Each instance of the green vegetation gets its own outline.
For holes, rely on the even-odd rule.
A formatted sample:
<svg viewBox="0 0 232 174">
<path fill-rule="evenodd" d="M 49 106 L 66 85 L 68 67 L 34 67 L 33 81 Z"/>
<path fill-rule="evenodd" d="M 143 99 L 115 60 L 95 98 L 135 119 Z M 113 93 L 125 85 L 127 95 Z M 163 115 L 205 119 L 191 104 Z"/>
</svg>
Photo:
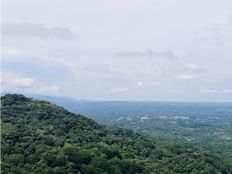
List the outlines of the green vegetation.
<svg viewBox="0 0 232 174">
<path fill-rule="evenodd" d="M 94 121 L 85 117 L 71 113 L 61 107 L 55 105 L 48 102 L 32 100 L 21 95 L 8 95 L 1 97 L 2 137 L 1 147 L 2 173 L 7 174 L 64 174 L 137 174 L 142 173 L 147 174 L 151 173 L 164 174 L 182 173 L 185 174 L 189 173 L 194 174 L 228 174 L 232 173 L 232 166 L 218 157 L 201 150 L 192 147 L 163 144 L 150 140 L 130 130 L 119 128 L 109 128 L 98 124 Z"/>
<path fill-rule="evenodd" d="M 99 123 L 109 126 L 113 126 L 132 129 L 137 133 L 141 133 L 156 140 L 174 144 L 194 146 L 196 148 L 202 148 L 220 156 L 224 159 L 230 161 L 232 164 L 232 103 L 214 102 L 119 102 L 108 102 L 110 101 L 102 102 L 97 101 L 95 102 L 71 102 L 65 101 L 61 100 L 54 100 L 55 103 L 59 103 L 76 113 L 80 113 L 89 117 L 95 120 Z"/>
</svg>

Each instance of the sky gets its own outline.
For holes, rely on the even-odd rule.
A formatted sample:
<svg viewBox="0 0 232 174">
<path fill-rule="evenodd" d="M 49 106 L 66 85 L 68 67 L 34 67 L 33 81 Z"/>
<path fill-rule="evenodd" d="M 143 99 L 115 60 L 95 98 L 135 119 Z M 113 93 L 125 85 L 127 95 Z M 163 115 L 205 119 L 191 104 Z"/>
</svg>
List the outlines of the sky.
<svg viewBox="0 0 232 174">
<path fill-rule="evenodd" d="M 102 100 L 159 101 L 232 101 L 232 0 L 226 0 L 109 0 L 41 0 L 37 1 L 27 0 L 1 0 L 1 92 L 48 95 L 53 96 L 64 96 L 79 99 Z"/>
</svg>

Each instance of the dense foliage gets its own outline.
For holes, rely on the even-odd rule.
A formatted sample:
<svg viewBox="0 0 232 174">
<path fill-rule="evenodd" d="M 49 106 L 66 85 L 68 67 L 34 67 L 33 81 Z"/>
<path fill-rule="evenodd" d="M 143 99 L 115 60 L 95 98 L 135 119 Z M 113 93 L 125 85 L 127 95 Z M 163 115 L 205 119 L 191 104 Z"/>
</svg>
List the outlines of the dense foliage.
<svg viewBox="0 0 232 174">
<path fill-rule="evenodd" d="M 2 138 L 1 147 L 2 173 L 17 174 L 76 174 L 94 174 L 107 173 L 111 174 L 162 173 L 172 174 L 173 173 L 210 174 L 221 174 L 232 173 L 232 167 L 224 161 L 217 157 L 204 151 L 185 146 L 185 147 L 163 144 L 158 143 L 147 139 L 139 134 L 133 133 L 133 131 L 120 128 L 109 128 L 99 125 L 94 121 L 80 115 L 75 115 L 60 107 L 45 101 L 38 101 L 27 98 L 21 95 L 12 95 L 8 94 L 1 98 L 1 104 L 2 130 L 1 134 Z"/>
<path fill-rule="evenodd" d="M 157 140 L 169 143 L 190 145 L 199 148 L 203 148 L 222 157 L 224 159 L 232 163 L 232 102 L 154 102 L 123 102 L 119 101 L 115 102 L 105 101 L 106 102 L 92 101 L 76 101 L 59 98 L 46 98 L 49 100 L 66 107 L 67 108 L 75 113 L 80 113 L 89 117 L 95 120 L 99 123 L 110 126 L 114 126 L 133 129 L 135 132 L 147 134 L 145 136 L 150 136 Z"/>
</svg>

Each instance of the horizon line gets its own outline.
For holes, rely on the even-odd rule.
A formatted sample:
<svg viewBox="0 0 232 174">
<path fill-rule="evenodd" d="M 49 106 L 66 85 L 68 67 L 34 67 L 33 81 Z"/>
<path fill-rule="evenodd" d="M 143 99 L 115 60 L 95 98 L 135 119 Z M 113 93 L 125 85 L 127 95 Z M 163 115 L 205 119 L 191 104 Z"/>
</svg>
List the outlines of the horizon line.
<svg viewBox="0 0 232 174">
<path fill-rule="evenodd" d="M 41 100 L 41 97 L 48 97 L 53 98 L 66 99 L 73 100 L 79 102 L 77 101 L 95 102 L 142 102 L 147 103 L 145 102 L 168 103 L 232 103 L 232 101 L 209 101 L 191 100 L 117 100 L 112 99 L 108 100 L 102 99 L 79 99 L 67 96 L 51 95 L 35 94 L 29 93 L 25 93 L 1 92 L 1 97 L 8 94 L 20 94 L 30 98 L 37 99 Z M 47 99 L 42 99 L 45 100 Z"/>
</svg>

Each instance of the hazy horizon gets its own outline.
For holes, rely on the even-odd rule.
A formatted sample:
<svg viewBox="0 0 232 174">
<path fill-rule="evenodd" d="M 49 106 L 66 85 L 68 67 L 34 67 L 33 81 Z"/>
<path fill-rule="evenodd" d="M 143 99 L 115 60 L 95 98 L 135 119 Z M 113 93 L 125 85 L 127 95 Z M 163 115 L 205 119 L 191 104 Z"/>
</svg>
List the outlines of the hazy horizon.
<svg viewBox="0 0 232 174">
<path fill-rule="evenodd" d="M 142 103 L 179 103 L 216 103 L 225 103 L 231 104 L 232 102 L 232 101 L 206 101 L 208 100 L 202 101 L 194 101 L 178 100 L 174 100 L 170 101 L 166 100 L 101 100 L 95 99 L 97 100 L 85 98 L 75 98 L 67 96 L 49 95 L 45 95 L 29 93 L 19 93 L 3 92 L 5 93 L 0 93 L 1 97 L 2 96 L 9 94 L 16 94 L 23 95 L 27 97 L 34 98 L 32 99 L 46 100 L 50 101 L 50 100 L 50 99 L 58 100 L 67 100 L 77 102 L 126 102 L 131 103 L 135 102 Z M 54 101 L 51 100 L 51 101 L 52 102 Z"/>
</svg>

